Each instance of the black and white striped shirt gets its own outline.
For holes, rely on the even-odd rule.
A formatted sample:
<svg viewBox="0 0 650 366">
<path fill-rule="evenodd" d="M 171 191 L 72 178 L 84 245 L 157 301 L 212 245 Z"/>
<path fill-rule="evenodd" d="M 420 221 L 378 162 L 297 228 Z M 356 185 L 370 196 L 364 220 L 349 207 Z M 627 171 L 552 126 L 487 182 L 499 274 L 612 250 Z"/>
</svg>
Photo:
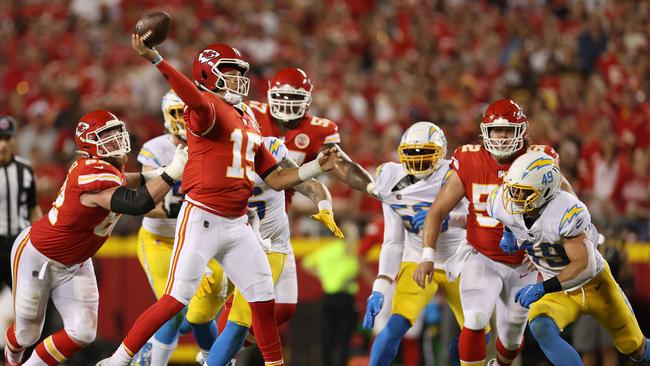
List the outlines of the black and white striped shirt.
<svg viewBox="0 0 650 366">
<path fill-rule="evenodd" d="M 30 163 L 25 159 L 15 156 L 13 160 L 4 166 L 0 166 L 0 237 L 5 238 L 10 238 L 15 237 L 25 228 L 30 225 L 30 209 L 37 205 L 36 194 L 35 176 Z"/>
</svg>

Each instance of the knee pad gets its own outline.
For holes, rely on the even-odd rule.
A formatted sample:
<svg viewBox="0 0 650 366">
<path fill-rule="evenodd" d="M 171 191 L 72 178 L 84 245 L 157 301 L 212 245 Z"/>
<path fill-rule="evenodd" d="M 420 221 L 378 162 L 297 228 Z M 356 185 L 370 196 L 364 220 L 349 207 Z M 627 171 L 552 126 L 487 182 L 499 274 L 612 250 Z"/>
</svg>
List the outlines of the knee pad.
<svg viewBox="0 0 650 366">
<path fill-rule="evenodd" d="M 65 330 L 72 339 L 77 343 L 82 346 L 86 346 L 94 341 L 96 337 L 97 325 L 97 314 L 93 311 L 86 311 L 78 317 L 71 328 L 65 328 Z"/>
<path fill-rule="evenodd" d="M 36 325 L 35 326 L 16 328 L 15 331 L 15 337 L 17 342 L 22 348 L 26 348 L 31 346 L 35 344 L 39 340 L 40 336 L 40 327 Z"/>
<path fill-rule="evenodd" d="M 488 326 L 490 318 L 490 314 L 479 310 L 470 310 L 464 312 L 464 327 L 473 330 L 479 330 L 484 329 Z"/>
</svg>

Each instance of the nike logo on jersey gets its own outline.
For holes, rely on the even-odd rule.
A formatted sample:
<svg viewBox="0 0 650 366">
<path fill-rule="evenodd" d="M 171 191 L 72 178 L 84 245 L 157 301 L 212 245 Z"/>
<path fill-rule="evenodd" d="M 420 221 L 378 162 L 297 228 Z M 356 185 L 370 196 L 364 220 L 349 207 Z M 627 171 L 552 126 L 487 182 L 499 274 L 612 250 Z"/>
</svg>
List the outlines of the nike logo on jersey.
<svg viewBox="0 0 650 366">
<path fill-rule="evenodd" d="M 529 273 L 521 274 L 519 276 L 520 279 L 525 277 L 529 275 L 531 272 L 527 272 Z"/>
</svg>

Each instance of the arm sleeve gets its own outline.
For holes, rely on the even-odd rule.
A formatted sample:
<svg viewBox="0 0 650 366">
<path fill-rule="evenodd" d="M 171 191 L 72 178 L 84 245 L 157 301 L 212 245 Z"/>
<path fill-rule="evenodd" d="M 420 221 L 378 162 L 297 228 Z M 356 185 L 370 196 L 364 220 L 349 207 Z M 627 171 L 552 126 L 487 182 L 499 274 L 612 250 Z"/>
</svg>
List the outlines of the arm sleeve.
<svg viewBox="0 0 650 366">
<path fill-rule="evenodd" d="M 467 168 L 461 169 L 461 162 L 463 162 L 462 158 L 463 156 L 462 151 L 461 153 L 462 146 L 459 146 L 454 152 L 452 156 L 452 160 L 450 164 L 450 171 L 452 170 L 456 171 L 457 174 L 464 186 L 465 184 L 466 179 L 464 175 L 464 171 L 468 169 Z M 446 181 L 448 177 L 445 177 L 445 183 L 447 182 Z"/>
<path fill-rule="evenodd" d="M 162 61 L 158 66 L 158 68 L 170 85 L 180 98 L 187 106 L 191 115 L 188 122 L 189 128 L 199 135 L 208 130 L 215 124 L 215 110 L 213 105 L 204 97 L 202 93 L 187 77 L 177 70 L 170 64 L 166 61 Z"/>
<path fill-rule="evenodd" d="M 334 144 L 340 144 L 340 136 L 338 130 L 338 126 L 333 122 L 329 121 L 325 135 L 323 141 L 323 145 Z"/>
<path fill-rule="evenodd" d="M 274 157 L 269 151 L 263 143 L 256 153 L 254 162 L 255 166 L 255 170 L 262 179 L 263 179 L 267 176 L 277 168 L 277 163 Z"/>
<path fill-rule="evenodd" d="M 30 166 L 28 169 L 27 167 L 27 171 L 31 176 L 31 183 L 27 190 L 27 203 L 29 208 L 33 208 L 33 207 L 37 206 L 36 182 L 36 178 L 32 168 Z"/>
<path fill-rule="evenodd" d="M 384 237 L 380 254 L 378 275 L 383 275 L 395 280 L 399 272 L 401 264 L 404 247 L 404 229 L 401 221 L 401 217 L 386 203 L 382 203 L 385 224 L 384 229 Z"/>
<path fill-rule="evenodd" d="M 114 171 L 97 166 L 82 166 L 79 174 L 77 178 L 77 186 L 81 192 L 89 192 L 103 190 L 110 188 L 121 186 L 123 185 L 122 178 L 116 174 L 116 170 Z"/>
</svg>

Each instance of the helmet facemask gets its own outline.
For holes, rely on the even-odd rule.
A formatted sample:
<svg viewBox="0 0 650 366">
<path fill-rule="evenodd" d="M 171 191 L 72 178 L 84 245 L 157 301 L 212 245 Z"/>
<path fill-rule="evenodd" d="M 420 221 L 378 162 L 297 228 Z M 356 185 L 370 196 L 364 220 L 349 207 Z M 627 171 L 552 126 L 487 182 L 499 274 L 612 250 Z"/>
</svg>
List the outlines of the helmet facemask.
<svg viewBox="0 0 650 366">
<path fill-rule="evenodd" d="M 311 92 L 303 89 L 298 89 L 287 85 L 280 87 L 273 87 L 267 92 L 267 96 L 271 115 L 275 118 L 281 121 L 286 122 L 302 119 L 305 115 L 311 103 Z"/>
<path fill-rule="evenodd" d="M 225 91 L 225 93 L 222 97 L 230 104 L 236 104 L 241 102 L 243 98 L 249 94 L 250 79 L 244 76 L 249 68 L 249 64 L 247 62 L 237 59 L 223 58 L 212 64 L 211 71 L 218 78 L 215 85 L 217 91 Z M 238 71 L 238 74 L 230 73 L 230 71 Z"/>
<path fill-rule="evenodd" d="M 419 144 L 408 144 L 404 143 L 399 145 L 398 151 L 399 158 L 406 173 L 421 179 L 438 169 L 438 160 L 444 156 L 444 148 L 433 143 Z"/>
<path fill-rule="evenodd" d="M 498 158 L 506 158 L 512 155 L 524 147 L 527 128 L 527 122 L 519 123 L 513 123 L 503 118 L 499 118 L 490 123 L 481 123 L 480 127 L 481 129 L 485 149 L 494 156 Z M 496 129 L 500 130 L 511 129 L 513 132 L 512 137 L 493 137 L 489 134 Z"/>
<path fill-rule="evenodd" d="M 96 145 L 97 157 L 105 158 L 114 157 L 119 157 L 124 156 L 131 151 L 129 134 L 126 130 L 125 125 L 122 121 L 117 120 L 113 120 L 108 122 L 100 128 L 88 133 L 85 142 L 87 143 Z"/>
<path fill-rule="evenodd" d="M 521 214 L 530 212 L 538 208 L 539 201 L 537 202 L 541 195 L 540 191 L 531 186 L 529 186 L 518 184 L 510 184 L 506 182 L 504 184 L 505 188 L 502 197 L 504 206 L 507 212 L 511 214 Z"/>
</svg>

